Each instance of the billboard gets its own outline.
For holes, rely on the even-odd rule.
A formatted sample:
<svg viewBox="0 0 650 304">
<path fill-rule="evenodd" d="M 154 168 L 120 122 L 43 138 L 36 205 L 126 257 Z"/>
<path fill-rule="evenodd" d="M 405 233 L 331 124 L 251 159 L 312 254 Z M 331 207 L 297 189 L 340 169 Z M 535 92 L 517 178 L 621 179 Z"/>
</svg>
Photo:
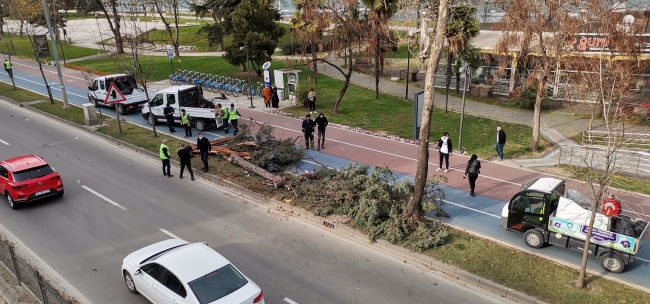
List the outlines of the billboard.
<svg viewBox="0 0 650 304">
<path fill-rule="evenodd" d="M 47 37 L 46 35 L 35 35 L 33 36 L 34 46 L 38 59 L 39 58 L 50 56 L 50 51 L 48 42 Z"/>
</svg>

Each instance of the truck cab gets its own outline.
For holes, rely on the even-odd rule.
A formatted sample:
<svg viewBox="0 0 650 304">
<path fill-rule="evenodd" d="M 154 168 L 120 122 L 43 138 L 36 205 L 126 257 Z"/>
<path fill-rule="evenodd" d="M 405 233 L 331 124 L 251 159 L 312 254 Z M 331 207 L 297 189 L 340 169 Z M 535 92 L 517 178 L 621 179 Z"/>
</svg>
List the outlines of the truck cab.
<svg viewBox="0 0 650 304">
<path fill-rule="evenodd" d="M 570 189 L 565 193 L 565 181 L 553 178 L 539 178 L 523 186 L 502 209 L 500 226 L 509 231 L 524 234 L 524 243 L 533 248 L 540 248 L 547 244 L 553 245 L 579 251 L 584 251 L 586 238 L 592 214 L 594 218 L 588 251 L 589 255 L 599 257 L 601 267 L 607 271 L 617 273 L 622 272 L 626 266 L 632 263 L 648 232 L 648 223 L 641 219 L 625 215 L 620 213 L 620 202 L 613 211 L 610 204 L 598 204 L 594 210 L 594 203 L 590 198 L 576 190 Z M 611 195 L 605 202 L 616 199 Z M 591 213 L 596 209 L 596 214 Z"/>
<path fill-rule="evenodd" d="M 203 131 L 208 129 L 212 126 L 218 128 L 223 126 L 223 121 L 218 110 L 214 107 L 210 101 L 204 99 L 202 91 L 199 86 L 191 85 L 183 85 L 166 88 L 161 90 L 154 96 L 148 104 L 143 105 L 142 110 L 142 117 L 152 125 L 156 124 L 160 121 L 165 122 L 166 118 L 163 112 L 168 103 L 174 110 L 174 124 L 181 122 L 181 110 L 185 110 L 190 116 L 190 125 L 194 127 L 199 131 Z M 205 108 L 206 104 L 211 106 Z"/>
<path fill-rule="evenodd" d="M 130 112 L 140 111 L 140 105 L 145 104 L 148 100 L 147 95 L 143 88 L 139 87 L 136 80 L 133 75 L 127 74 L 112 74 L 114 75 L 101 76 L 94 79 L 88 89 L 88 99 L 89 103 L 93 103 L 96 107 L 102 106 L 115 107 L 119 114 L 126 114 Z M 111 84 L 115 84 L 122 94 L 126 97 L 126 101 L 112 105 L 105 105 L 104 103 Z M 148 90 L 149 96 L 153 96 L 155 94 L 155 90 Z"/>
</svg>

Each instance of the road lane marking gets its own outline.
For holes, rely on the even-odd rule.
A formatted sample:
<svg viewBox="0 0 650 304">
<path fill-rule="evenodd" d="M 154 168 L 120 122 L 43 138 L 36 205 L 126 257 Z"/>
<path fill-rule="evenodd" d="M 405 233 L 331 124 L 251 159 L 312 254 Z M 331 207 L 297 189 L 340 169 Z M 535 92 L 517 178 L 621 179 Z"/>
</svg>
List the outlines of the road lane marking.
<svg viewBox="0 0 650 304">
<path fill-rule="evenodd" d="M 459 204 L 451 202 L 446 200 L 441 200 L 444 202 L 453 205 L 463 208 L 467 209 L 480 213 L 496 218 L 500 218 L 499 216 L 492 214 L 476 209 L 472 208 Z"/>
<path fill-rule="evenodd" d="M 294 301 L 287 297 L 286 296 L 283 300 L 287 303 L 292 304 L 298 304 L 298 303 Z"/>
<path fill-rule="evenodd" d="M 28 65 L 23 64 L 19 63 L 12 63 L 15 65 L 22 66 L 34 69 L 39 69 L 39 68 Z M 62 70 L 62 75 L 67 77 L 79 80 L 84 80 L 85 82 L 85 79 L 72 76 L 71 76 L 68 74 L 63 73 L 63 71 Z M 58 74 L 58 72 L 56 71 L 52 71 L 45 69 L 42 70 L 45 72 L 47 72 L 51 74 Z"/>
<path fill-rule="evenodd" d="M 183 239 L 179 237 L 178 236 L 162 228 L 159 228 L 160 231 L 175 239 Z"/>
<path fill-rule="evenodd" d="M 103 199 L 107 202 L 125 211 L 128 211 L 128 209 L 113 201 L 99 193 L 88 187 L 84 185 L 81 187 L 88 191 Z"/>
<path fill-rule="evenodd" d="M 391 153 L 382 151 L 353 144 L 333 139 L 328 139 L 328 141 L 332 141 L 340 143 L 358 148 L 392 156 L 409 160 L 417 162 L 418 160 L 416 159 Z M 492 177 L 482 174 L 480 176 L 490 179 L 518 186 L 521 186 L 521 184 L 497 178 Z M 294 132 L 301 133 L 293 129 L 275 125 L 269 124 L 274 127 Z M 438 165 L 430 162 L 428 164 L 434 167 Z M 463 170 L 451 168 L 451 170 L 455 170 L 458 171 L 463 172 Z M 251 119 L 243 118 L 243 119 L 251 121 Z"/>
<path fill-rule="evenodd" d="M 11 145 L 7 142 L 1 139 L 0 138 L 0 143 L 2 143 L 8 146 L 9 146 Z"/>
</svg>

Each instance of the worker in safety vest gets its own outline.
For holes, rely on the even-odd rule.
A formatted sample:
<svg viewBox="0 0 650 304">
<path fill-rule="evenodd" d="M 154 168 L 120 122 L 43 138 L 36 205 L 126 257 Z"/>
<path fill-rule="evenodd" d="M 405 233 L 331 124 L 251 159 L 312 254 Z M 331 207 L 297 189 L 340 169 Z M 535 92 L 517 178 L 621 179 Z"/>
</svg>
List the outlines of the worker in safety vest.
<svg viewBox="0 0 650 304">
<path fill-rule="evenodd" d="M 170 159 L 169 148 L 167 145 L 167 139 L 163 139 L 162 143 L 160 146 L 160 157 L 162 161 L 163 175 L 168 177 L 170 178 L 174 176 L 170 173 L 171 166 L 170 168 Z"/>
<path fill-rule="evenodd" d="M 14 79 L 13 78 L 13 75 L 12 66 L 11 62 L 7 60 L 5 60 L 4 65 L 5 71 L 9 74 L 10 78 Z"/>
<path fill-rule="evenodd" d="M 231 108 L 228 110 L 229 114 L 229 119 L 232 124 L 233 128 L 233 135 L 236 136 L 238 132 L 238 117 L 241 116 L 237 109 L 235 109 L 234 103 L 231 103 Z"/>
<path fill-rule="evenodd" d="M 227 108 L 219 103 L 217 105 L 218 110 L 219 108 L 221 118 L 222 118 L 224 129 L 224 133 L 227 134 L 228 132 L 228 123 L 229 113 Z"/>
<path fill-rule="evenodd" d="M 183 109 L 181 111 L 181 125 L 184 126 L 185 132 L 185 138 L 190 137 L 192 137 L 192 131 L 190 123 L 190 115 L 185 111 L 187 110 Z"/>
</svg>

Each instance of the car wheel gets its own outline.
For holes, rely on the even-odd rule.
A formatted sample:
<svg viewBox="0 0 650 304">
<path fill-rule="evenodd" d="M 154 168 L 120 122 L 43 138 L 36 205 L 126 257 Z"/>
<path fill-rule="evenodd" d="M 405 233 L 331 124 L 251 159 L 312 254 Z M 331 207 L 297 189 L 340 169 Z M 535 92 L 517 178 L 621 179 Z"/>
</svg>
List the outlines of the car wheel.
<svg viewBox="0 0 650 304">
<path fill-rule="evenodd" d="M 625 264 L 623 260 L 620 255 L 610 251 L 605 253 L 600 257 L 600 261 L 601 267 L 607 271 L 614 273 L 620 273 L 625 269 Z"/>
<path fill-rule="evenodd" d="M 206 130 L 206 124 L 205 120 L 201 119 L 197 119 L 194 123 L 195 126 L 198 131 L 202 131 L 201 132 Z"/>
<path fill-rule="evenodd" d="M 148 121 L 151 126 L 153 126 L 157 124 L 157 119 L 154 115 L 150 113 L 148 117 Z"/>
<path fill-rule="evenodd" d="M 122 104 L 117 104 L 116 107 L 116 111 L 121 115 L 125 114 L 126 110 L 124 105 Z"/>
<path fill-rule="evenodd" d="M 131 275 L 128 271 L 124 271 L 123 274 L 124 280 L 127 287 L 130 292 L 134 294 L 138 294 L 138 292 L 133 279 Z"/>
<path fill-rule="evenodd" d="M 544 240 L 542 234 L 538 231 L 534 229 L 530 229 L 525 232 L 524 236 L 524 240 L 526 244 L 530 247 L 535 248 L 541 248 L 544 244 Z"/>
<path fill-rule="evenodd" d="M 11 194 L 7 193 L 6 192 L 6 197 L 8 204 L 9 205 L 11 209 L 15 210 L 19 208 L 19 207 L 16 203 L 11 196 Z"/>
</svg>

